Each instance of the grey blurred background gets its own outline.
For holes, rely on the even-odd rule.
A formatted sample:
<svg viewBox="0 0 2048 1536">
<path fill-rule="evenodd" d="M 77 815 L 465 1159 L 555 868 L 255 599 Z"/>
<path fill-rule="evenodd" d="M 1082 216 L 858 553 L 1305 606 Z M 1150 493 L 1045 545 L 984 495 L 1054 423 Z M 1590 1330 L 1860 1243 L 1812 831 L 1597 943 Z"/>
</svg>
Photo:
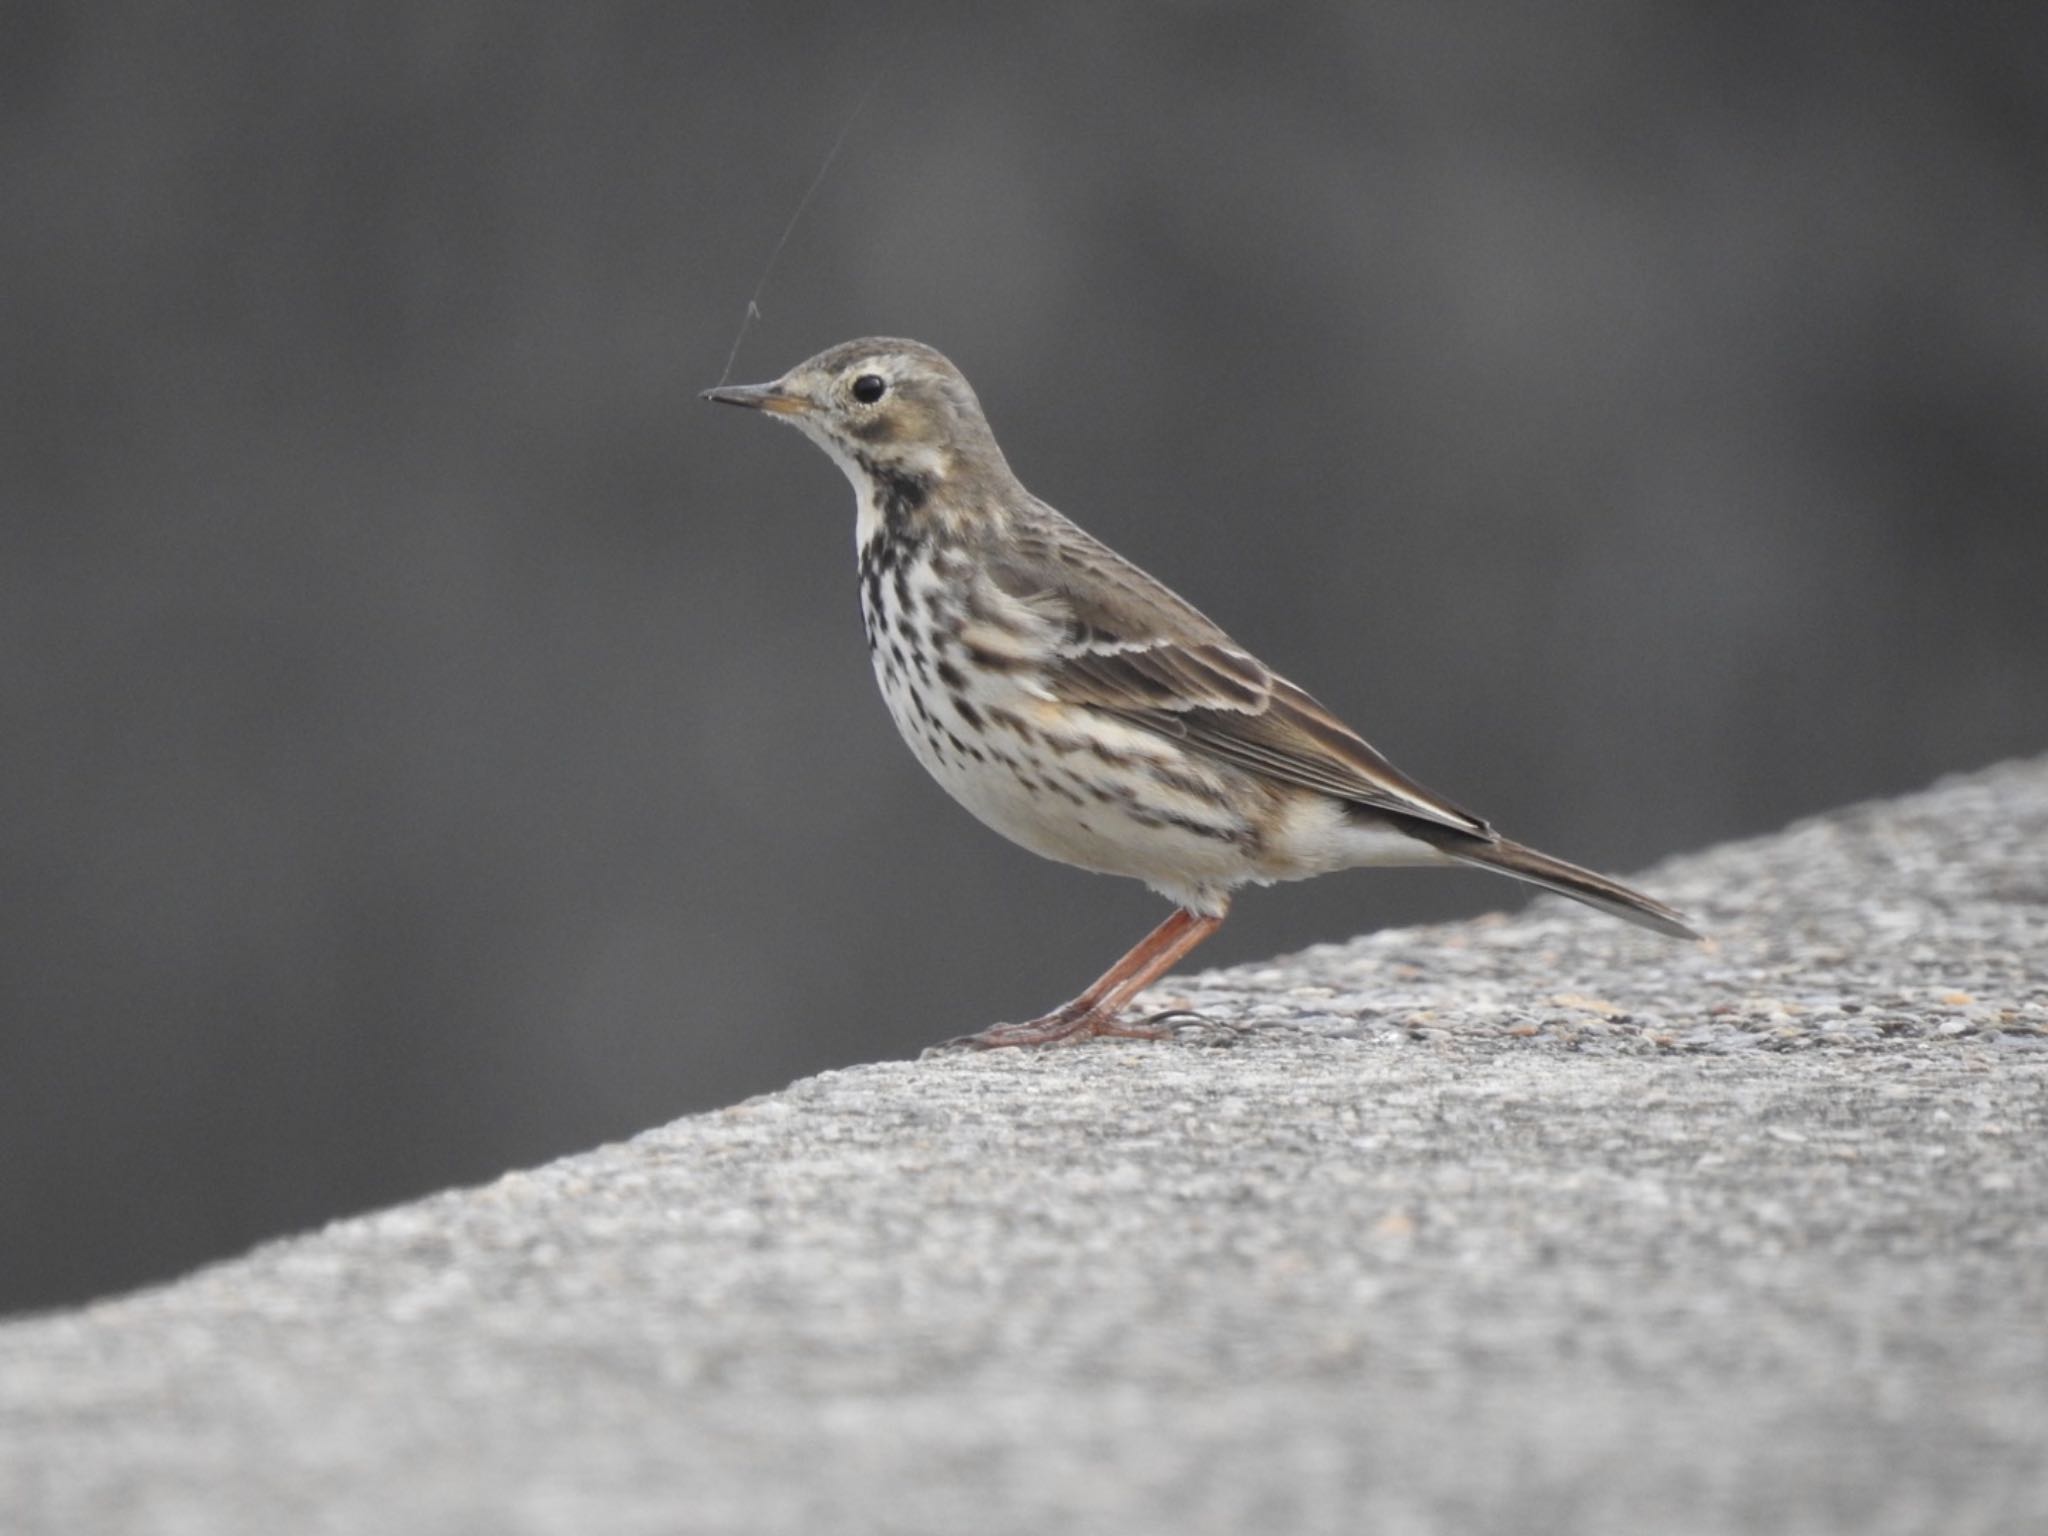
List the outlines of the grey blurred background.
<svg viewBox="0 0 2048 1536">
<path fill-rule="evenodd" d="M 1471 4 L 961 7 L 386 4 L 77 7 L 12 0 L 0 44 L 3 847 L 0 894 L 0 1309 L 57 1303 L 160 1276 L 285 1230 L 625 1134 L 831 1065 L 891 1055 L 1065 998 L 1165 911 L 1146 891 L 1038 862 L 979 828 L 916 769 L 877 702 L 858 631 L 848 487 L 795 435 L 702 404 L 775 240 L 862 92 L 885 73 L 777 268 L 733 375 L 755 380 L 855 333 L 913 334 L 963 364 L 1026 483 L 1184 591 L 1429 782 L 1539 845 L 1617 871 L 2048 740 L 2048 70 L 2039 8 Z M 1481 875 L 1358 874 L 1248 896 L 1203 963 L 1521 901 Z"/>
</svg>

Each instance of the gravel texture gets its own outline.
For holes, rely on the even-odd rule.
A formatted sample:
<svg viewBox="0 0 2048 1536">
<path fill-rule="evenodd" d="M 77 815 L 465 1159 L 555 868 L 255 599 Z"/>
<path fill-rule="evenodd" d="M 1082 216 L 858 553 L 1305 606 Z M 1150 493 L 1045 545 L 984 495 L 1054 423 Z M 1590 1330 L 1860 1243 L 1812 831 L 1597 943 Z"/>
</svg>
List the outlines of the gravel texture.
<svg viewBox="0 0 2048 1536">
<path fill-rule="evenodd" d="M 1644 879 L 1718 935 L 1712 946 L 1673 945 L 1547 898 L 1523 916 L 1376 936 L 1163 989 L 1213 1021 L 1171 1042 L 885 1063 L 833 1073 L 588 1154 L 279 1243 L 157 1290 L 0 1327 L 0 1531 L 38 1533 L 1339 1532 L 2012 1532 L 2048 1529 L 2048 758 L 1995 769 L 1667 864 Z"/>
</svg>

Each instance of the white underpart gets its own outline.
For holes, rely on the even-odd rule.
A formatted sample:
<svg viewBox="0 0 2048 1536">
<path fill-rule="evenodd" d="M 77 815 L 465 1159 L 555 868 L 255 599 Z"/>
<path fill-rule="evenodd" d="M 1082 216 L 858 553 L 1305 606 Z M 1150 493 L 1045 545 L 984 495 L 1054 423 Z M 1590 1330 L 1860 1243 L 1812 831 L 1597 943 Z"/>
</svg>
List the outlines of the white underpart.
<svg viewBox="0 0 2048 1536">
<path fill-rule="evenodd" d="M 896 622 L 895 595 L 885 582 L 885 614 L 873 616 L 883 637 L 875 652 L 875 671 L 886 706 L 914 756 L 948 793 L 984 824 L 1041 856 L 1095 871 L 1140 878 L 1182 904 L 1200 909 L 1221 907 L 1220 894 L 1251 876 L 1243 845 L 1174 825 L 1159 812 L 1242 836 L 1250 829 L 1207 797 L 1158 783 L 1144 772 L 1147 762 L 1192 780 L 1216 782 L 1217 773 L 1195 764 L 1153 734 L 1104 716 L 1086 717 L 1052 702 L 1020 676 L 959 666 L 964 689 L 919 680 L 914 667 L 896 663 L 890 648 Z M 907 574 L 913 624 L 929 624 L 936 583 L 928 562 L 916 561 Z M 1095 792 L 1120 783 L 1142 798 L 1148 814 L 1137 818 L 1122 800 L 1101 800 Z M 1134 762 L 1129 768 L 1114 769 L 1088 748 L 1086 741 Z M 1001 723 L 1007 716 L 1024 724 L 1022 732 Z M 961 653 L 957 647 L 948 654 L 958 667 Z M 978 726 L 960 709 L 963 698 Z"/>
<path fill-rule="evenodd" d="M 1306 878 L 1348 868 L 1447 865 L 1456 863 L 1424 842 L 1386 825 L 1362 824 L 1347 813 L 1341 802 L 1322 794 L 1304 796 L 1290 806 L 1277 832 L 1268 838 L 1267 861 L 1274 871 L 1253 877 L 1260 883 Z"/>
</svg>

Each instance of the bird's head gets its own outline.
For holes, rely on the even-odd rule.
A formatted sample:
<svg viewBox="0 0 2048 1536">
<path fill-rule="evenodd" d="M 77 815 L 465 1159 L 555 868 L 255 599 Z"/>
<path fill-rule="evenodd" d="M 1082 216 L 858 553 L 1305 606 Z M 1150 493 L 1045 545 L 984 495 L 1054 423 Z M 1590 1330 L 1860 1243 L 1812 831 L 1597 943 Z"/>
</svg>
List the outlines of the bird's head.
<svg viewBox="0 0 2048 1536">
<path fill-rule="evenodd" d="M 800 429 L 836 461 L 860 491 L 878 485 L 917 486 L 919 501 L 942 483 L 961 491 L 1010 474 L 973 390 L 959 370 L 939 352 L 916 341 L 865 337 L 829 348 L 766 384 L 719 387 L 703 392 L 707 400 L 761 410 Z"/>
</svg>

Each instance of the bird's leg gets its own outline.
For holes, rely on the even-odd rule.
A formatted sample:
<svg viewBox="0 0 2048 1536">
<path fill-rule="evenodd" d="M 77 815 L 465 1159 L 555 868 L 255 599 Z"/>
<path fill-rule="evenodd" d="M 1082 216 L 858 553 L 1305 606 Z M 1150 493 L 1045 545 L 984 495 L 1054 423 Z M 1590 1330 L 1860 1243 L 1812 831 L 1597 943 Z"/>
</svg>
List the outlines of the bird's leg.
<svg viewBox="0 0 2048 1536">
<path fill-rule="evenodd" d="M 946 1043 L 949 1047 L 988 1049 L 1069 1042 L 1097 1035 L 1149 1039 L 1166 1038 L 1171 1031 L 1140 1025 L 1118 1025 L 1116 1016 L 1128 1002 L 1213 933 L 1224 920 L 1178 909 L 1074 999 L 1038 1019 L 999 1026 Z"/>
<path fill-rule="evenodd" d="M 1089 990 L 1091 994 L 1111 982 L 1108 992 L 1097 1001 L 1091 1011 L 1085 1011 L 1088 1033 L 1137 1038 L 1166 1038 L 1172 1031 L 1140 1025 L 1118 1025 L 1115 1018 L 1138 994 L 1167 973 L 1222 925 L 1223 916 L 1203 917 L 1179 909 Z M 1156 952 L 1143 953 L 1166 935 Z"/>
</svg>

